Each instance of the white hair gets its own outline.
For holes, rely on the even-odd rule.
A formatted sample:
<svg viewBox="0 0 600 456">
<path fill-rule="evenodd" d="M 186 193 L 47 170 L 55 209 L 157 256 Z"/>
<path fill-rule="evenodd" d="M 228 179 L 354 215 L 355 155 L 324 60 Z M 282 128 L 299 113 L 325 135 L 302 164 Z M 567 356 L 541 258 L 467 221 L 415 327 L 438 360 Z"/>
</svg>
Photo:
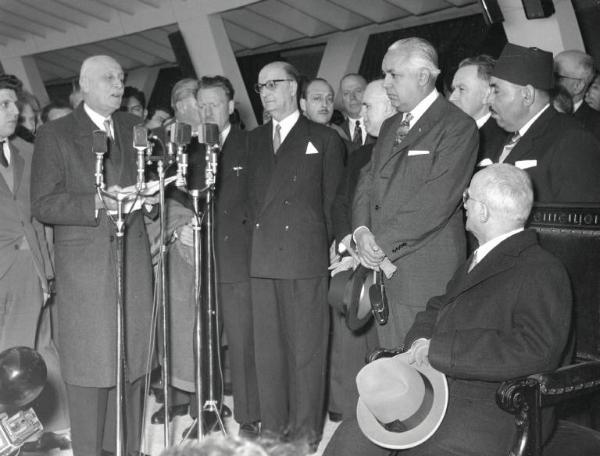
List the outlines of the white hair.
<svg viewBox="0 0 600 456">
<path fill-rule="evenodd" d="M 396 41 L 393 44 L 389 46 L 388 51 L 396 52 L 398 51 L 403 52 L 408 54 L 408 60 L 410 67 L 415 70 L 424 68 L 430 73 L 434 80 L 439 75 L 440 71 L 438 64 L 438 57 L 435 48 L 427 41 L 421 38 L 415 37 L 411 37 Z"/>
<path fill-rule="evenodd" d="M 513 220 L 519 226 L 523 227 L 529 216 L 533 202 L 533 192 L 531 180 L 528 173 L 510 164 L 495 164 L 487 167 L 478 173 L 482 180 L 480 184 L 481 193 L 480 197 L 493 209 L 502 213 L 507 220 Z"/>
</svg>

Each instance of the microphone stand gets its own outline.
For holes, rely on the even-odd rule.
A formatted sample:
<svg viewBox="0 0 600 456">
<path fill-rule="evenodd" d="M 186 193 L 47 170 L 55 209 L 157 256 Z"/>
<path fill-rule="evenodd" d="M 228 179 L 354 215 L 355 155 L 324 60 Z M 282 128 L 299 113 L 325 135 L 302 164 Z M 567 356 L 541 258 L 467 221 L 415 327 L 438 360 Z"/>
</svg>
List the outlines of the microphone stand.
<svg viewBox="0 0 600 456">
<path fill-rule="evenodd" d="M 134 200 L 138 197 L 138 193 L 124 194 L 115 194 L 107 192 L 103 180 L 103 153 L 97 153 L 96 168 L 96 190 L 101 199 L 105 197 L 117 201 L 117 217 L 114 221 L 116 228 L 116 264 L 117 296 L 116 309 L 117 339 L 116 356 L 117 360 L 116 367 L 116 456 L 127 456 L 126 430 L 125 426 L 126 418 L 126 407 L 125 388 L 127 363 L 125 326 L 124 321 L 125 314 L 124 307 L 124 240 L 125 234 L 124 203 Z"/>
<path fill-rule="evenodd" d="M 204 215 L 206 231 L 203 240 L 200 232 L 202 227 L 199 218 L 200 190 L 190 190 L 195 214 L 193 225 L 194 272 L 195 320 L 194 345 L 196 358 L 195 381 L 198 416 L 197 420 L 198 432 L 198 438 L 202 439 L 208 431 L 204 413 L 214 415 L 215 421 L 222 433 L 226 436 L 226 430 L 216 396 L 216 387 L 215 383 L 221 376 L 217 378 L 215 365 L 218 355 L 218 346 L 217 297 L 216 290 L 217 286 L 216 271 L 214 260 L 214 196 L 216 180 L 217 164 L 215 146 L 210 144 L 206 143 L 205 194 L 206 202 Z M 208 374 L 207 389 L 203 383 L 202 376 L 203 370 Z M 218 142 L 218 129 L 214 128 L 204 134 L 212 133 Z M 200 125 L 200 131 L 208 127 L 212 124 Z M 208 393 L 205 401 L 204 392 Z M 201 318 L 204 312 L 205 321 Z M 204 271 L 201 270 L 204 261 Z M 206 341 L 206 348 L 202 345 Z M 207 363 L 205 367 L 203 357 Z"/>
</svg>

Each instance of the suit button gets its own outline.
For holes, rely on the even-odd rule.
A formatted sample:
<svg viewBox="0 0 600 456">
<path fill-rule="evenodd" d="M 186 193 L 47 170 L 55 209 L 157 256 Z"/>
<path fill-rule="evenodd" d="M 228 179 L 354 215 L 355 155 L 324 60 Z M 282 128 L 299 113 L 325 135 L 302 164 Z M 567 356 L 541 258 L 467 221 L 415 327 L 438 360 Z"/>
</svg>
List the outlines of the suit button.
<svg viewBox="0 0 600 456">
<path fill-rule="evenodd" d="M 15 250 L 19 250 L 19 245 L 17 244 L 15 244 L 14 247 Z"/>
<path fill-rule="evenodd" d="M 379 205 L 375 205 L 375 210 L 379 210 L 380 208 L 380 206 Z"/>
<path fill-rule="evenodd" d="M 114 242 L 115 238 L 114 234 L 113 236 L 112 234 L 109 238 L 110 243 L 111 242 Z"/>
<path fill-rule="evenodd" d="M 256 223 L 255 227 L 257 228 L 255 229 L 259 229 L 260 227 L 260 223 Z"/>
<path fill-rule="evenodd" d="M 289 200 L 284 200 L 284 205 L 290 205 L 290 204 Z"/>
<path fill-rule="evenodd" d="M 229 236 L 227 235 L 224 236 L 224 241 L 227 241 L 229 238 Z"/>
<path fill-rule="evenodd" d="M 285 227 L 285 231 L 289 231 L 289 225 L 286 225 Z"/>
</svg>

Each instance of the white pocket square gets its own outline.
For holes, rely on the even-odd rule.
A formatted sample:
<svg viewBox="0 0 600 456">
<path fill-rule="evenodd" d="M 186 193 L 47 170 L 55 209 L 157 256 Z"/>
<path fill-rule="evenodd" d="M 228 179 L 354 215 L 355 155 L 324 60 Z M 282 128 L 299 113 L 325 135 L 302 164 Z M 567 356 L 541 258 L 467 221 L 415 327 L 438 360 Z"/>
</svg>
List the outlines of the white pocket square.
<svg viewBox="0 0 600 456">
<path fill-rule="evenodd" d="M 515 162 L 515 166 L 521 169 L 526 169 L 537 166 L 537 160 L 520 160 L 522 161 L 517 161 Z"/>
<path fill-rule="evenodd" d="M 307 146 L 305 154 L 318 154 L 318 151 L 314 145 L 309 141 L 308 145 Z"/>
<path fill-rule="evenodd" d="M 426 150 L 409 150 L 408 152 L 408 156 L 426 155 L 430 153 L 430 151 Z"/>
<path fill-rule="evenodd" d="M 493 164 L 492 160 L 488 158 L 486 158 L 482 160 L 477 164 L 477 167 L 485 167 Z"/>
</svg>

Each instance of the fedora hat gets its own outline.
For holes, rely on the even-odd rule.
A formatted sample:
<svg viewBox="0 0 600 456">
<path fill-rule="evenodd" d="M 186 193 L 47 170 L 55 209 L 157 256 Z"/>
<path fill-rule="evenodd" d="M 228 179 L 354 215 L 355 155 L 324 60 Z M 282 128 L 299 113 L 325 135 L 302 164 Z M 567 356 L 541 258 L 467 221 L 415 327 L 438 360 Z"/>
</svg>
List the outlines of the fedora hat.
<svg viewBox="0 0 600 456">
<path fill-rule="evenodd" d="M 366 437 L 374 443 L 385 448 L 396 449 L 412 448 L 424 442 L 433 435 L 441 423 L 445 414 L 448 402 L 448 388 L 445 375 L 428 365 L 409 364 L 407 352 L 390 358 L 381 358 L 370 363 L 363 367 L 356 378 L 359 395 L 357 407 L 357 418 L 359 426 Z"/>
</svg>

